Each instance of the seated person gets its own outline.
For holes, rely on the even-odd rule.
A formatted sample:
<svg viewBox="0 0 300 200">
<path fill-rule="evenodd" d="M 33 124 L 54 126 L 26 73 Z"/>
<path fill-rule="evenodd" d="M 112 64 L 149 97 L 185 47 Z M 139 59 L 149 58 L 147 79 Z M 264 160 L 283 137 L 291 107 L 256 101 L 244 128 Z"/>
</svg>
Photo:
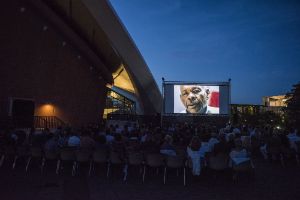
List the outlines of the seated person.
<svg viewBox="0 0 300 200">
<path fill-rule="evenodd" d="M 202 136 L 200 140 L 201 140 L 201 145 L 200 150 L 201 158 L 204 159 L 206 154 L 212 151 L 211 144 L 209 142 L 210 138 L 210 134 L 206 135 L 208 134 L 204 134 L 204 136 L 202 133 Z"/>
<path fill-rule="evenodd" d="M 278 133 L 275 134 L 274 133 L 271 137 L 270 136 L 266 142 L 265 148 L 267 152 L 269 160 L 276 160 L 280 159 L 281 149 L 282 144 L 281 141 L 280 136 L 279 138 Z"/>
<path fill-rule="evenodd" d="M 80 148 L 87 149 L 91 150 L 92 149 L 95 147 L 95 143 L 94 139 L 90 136 L 90 132 L 85 130 L 85 131 L 82 132 L 80 139 Z"/>
<path fill-rule="evenodd" d="M 208 142 L 210 150 L 210 153 L 212 151 L 215 145 L 215 144 L 219 143 L 219 140 L 217 138 L 217 134 L 216 133 L 212 133 L 211 136 L 211 137 Z"/>
<path fill-rule="evenodd" d="M 244 162 L 249 161 L 250 161 L 250 157 L 249 157 L 248 153 L 245 148 L 242 147 L 242 143 L 241 139 L 238 138 L 234 140 L 235 146 L 236 147 L 232 149 L 229 155 L 230 155 L 231 160 L 233 165 L 238 165 Z"/>
<path fill-rule="evenodd" d="M 118 155 L 121 160 L 121 161 L 125 161 L 126 159 L 126 154 L 127 154 L 125 141 L 123 139 L 121 135 L 122 134 L 116 134 L 114 139 L 111 144 L 111 151 L 118 154 Z"/>
<path fill-rule="evenodd" d="M 289 134 L 286 136 L 290 139 L 291 138 L 295 138 L 299 137 L 297 134 L 297 129 L 295 129 L 291 128 Z"/>
<path fill-rule="evenodd" d="M 162 154 L 170 156 L 176 156 L 176 152 L 174 147 L 172 143 L 173 143 L 173 140 L 171 136 L 170 135 L 166 135 L 164 139 L 164 143 L 161 145 L 160 152 Z"/>
<path fill-rule="evenodd" d="M 130 153 L 135 153 L 140 152 L 141 148 L 141 146 L 139 140 L 135 138 L 132 137 L 128 140 L 127 145 L 127 152 Z"/>
<path fill-rule="evenodd" d="M 215 156 L 216 155 L 220 153 L 226 154 L 228 155 L 231 149 L 230 148 L 228 144 L 227 143 L 225 134 L 221 134 L 219 137 L 219 142 L 215 144 L 212 152 Z"/>
<path fill-rule="evenodd" d="M 58 135 L 53 135 L 55 134 L 49 133 L 51 134 L 47 136 L 48 138 L 48 139 L 45 144 L 44 146 L 44 150 L 49 151 L 57 151 L 59 146 L 58 141 L 59 137 L 58 139 Z"/>
<path fill-rule="evenodd" d="M 95 148 L 96 150 L 100 149 L 104 149 L 107 150 L 108 146 L 106 143 L 106 139 L 105 135 L 97 135 L 95 138 Z"/>
<path fill-rule="evenodd" d="M 160 147 L 159 140 L 158 142 L 154 136 L 154 134 L 149 134 L 146 139 L 141 145 L 141 149 L 145 155 L 149 154 L 158 153 L 160 152 Z"/>
<path fill-rule="evenodd" d="M 201 141 L 199 137 L 198 136 L 194 136 L 191 140 L 191 141 L 188 147 L 187 148 L 187 153 L 189 158 L 191 159 L 192 163 L 192 174 L 198 176 L 200 175 L 201 169 L 201 153 L 202 155 L 200 148 L 201 150 Z"/>
<path fill-rule="evenodd" d="M 79 147 L 80 145 L 80 138 L 75 134 L 71 134 L 71 135 L 68 139 L 67 146 L 70 147 Z"/>
<path fill-rule="evenodd" d="M 112 135 L 114 135 L 108 128 L 106 131 L 106 143 L 109 144 L 110 144 L 114 141 L 115 137 Z"/>
<path fill-rule="evenodd" d="M 299 150 L 297 144 L 298 143 L 300 142 L 300 138 L 297 133 L 298 132 L 297 129 L 291 129 L 288 135 L 287 136 L 288 139 L 290 144 L 290 147 L 295 150 L 295 151 L 299 153 L 300 152 L 300 148 Z"/>
<path fill-rule="evenodd" d="M 59 137 L 58 141 L 59 147 L 64 147 L 68 146 L 68 141 L 71 134 L 71 130 L 69 129 L 65 129 L 67 130 L 63 130 L 59 132 L 58 133 L 58 137 Z"/>
<path fill-rule="evenodd" d="M 267 160 L 268 159 L 267 144 L 262 144 L 264 145 L 260 146 L 260 151 L 264 159 Z"/>
<path fill-rule="evenodd" d="M 33 147 L 37 147 L 42 148 L 44 145 L 46 141 L 46 136 L 41 133 L 43 132 L 39 132 L 37 131 L 33 134 L 31 144 Z"/>
</svg>

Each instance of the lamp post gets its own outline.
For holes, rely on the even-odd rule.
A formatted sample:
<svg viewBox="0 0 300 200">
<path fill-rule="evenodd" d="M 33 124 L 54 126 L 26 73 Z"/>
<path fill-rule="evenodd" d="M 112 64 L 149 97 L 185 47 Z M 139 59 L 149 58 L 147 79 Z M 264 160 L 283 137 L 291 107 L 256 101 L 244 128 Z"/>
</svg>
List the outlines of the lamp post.
<svg viewBox="0 0 300 200">
<path fill-rule="evenodd" d="M 228 112 L 231 116 L 231 78 L 228 79 L 229 85 L 229 106 L 230 104 Z"/>
<path fill-rule="evenodd" d="M 163 124 L 163 119 L 164 105 L 164 84 L 165 80 L 163 76 L 162 79 L 162 97 L 161 112 L 161 116 L 160 123 L 161 129 Z"/>
</svg>

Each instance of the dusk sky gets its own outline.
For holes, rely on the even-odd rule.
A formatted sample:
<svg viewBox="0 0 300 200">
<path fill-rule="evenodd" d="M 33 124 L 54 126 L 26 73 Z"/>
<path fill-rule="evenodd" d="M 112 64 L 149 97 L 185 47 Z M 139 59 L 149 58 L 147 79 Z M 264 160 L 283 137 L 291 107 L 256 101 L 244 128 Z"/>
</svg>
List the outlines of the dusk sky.
<svg viewBox="0 0 300 200">
<path fill-rule="evenodd" d="M 300 81 L 300 1 L 290 1 L 286 0 L 280 1 L 263 1 L 245 0 L 227 1 L 175 0 L 110 0 L 114 8 L 143 56 L 160 89 L 162 76 L 169 81 L 196 81 L 200 82 L 225 81 L 232 78 L 232 103 L 261 104 L 263 96 L 283 94 L 291 90 L 292 85 Z"/>
</svg>

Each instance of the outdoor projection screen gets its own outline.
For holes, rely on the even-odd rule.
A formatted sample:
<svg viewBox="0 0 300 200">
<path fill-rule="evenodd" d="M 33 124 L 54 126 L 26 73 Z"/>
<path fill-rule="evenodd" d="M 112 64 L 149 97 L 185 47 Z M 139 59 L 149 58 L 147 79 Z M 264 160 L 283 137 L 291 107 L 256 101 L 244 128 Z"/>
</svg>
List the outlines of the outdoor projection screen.
<svg viewBox="0 0 300 200">
<path fill-rule="evenodd" d="M 230 82 L 210 83 L 201 83 L 183 82 L 185 83 L 177 82 L 164 82 L 164 114 L 188 114 L 211 115 L 228 115 L 230 106 Z"/>
</svg>

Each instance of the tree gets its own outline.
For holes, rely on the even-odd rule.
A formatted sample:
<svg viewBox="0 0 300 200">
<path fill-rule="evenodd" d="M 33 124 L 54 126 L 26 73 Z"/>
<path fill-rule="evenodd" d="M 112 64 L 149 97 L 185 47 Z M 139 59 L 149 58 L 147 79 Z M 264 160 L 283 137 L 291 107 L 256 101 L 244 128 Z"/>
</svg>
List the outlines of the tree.
<svg viewBox="0 0 300 200">
<path fill-rule="evenodd" d="M 287 101 L 287 105 L 286 110 L 285 108 L 287 118 L 286 119 L 287 125 L 293 127 L 298 128 L 296 129 L 300 130 L 300 82 L 296 83 L 298 84 L 293 85 L 293 89 L 288 93 L 286 95 Z"/>
</svg>

